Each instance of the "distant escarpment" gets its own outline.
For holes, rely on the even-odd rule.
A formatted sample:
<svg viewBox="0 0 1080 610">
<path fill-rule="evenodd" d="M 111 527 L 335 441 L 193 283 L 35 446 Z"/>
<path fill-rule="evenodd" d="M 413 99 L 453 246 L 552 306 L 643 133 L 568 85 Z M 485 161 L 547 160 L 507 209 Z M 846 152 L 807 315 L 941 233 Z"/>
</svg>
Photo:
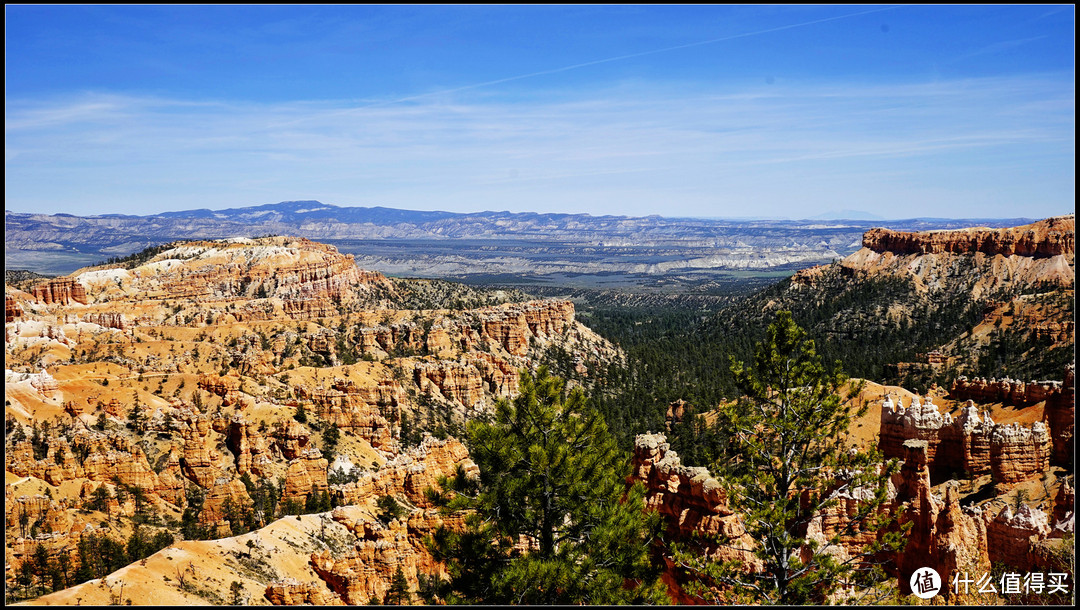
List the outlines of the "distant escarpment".
<svg viewBox="0 0 1080 610">
<path fill-rule="evenodd" d="M 760 292 L 721 313 L 713 332 L 718 336 L 761 336 L 773 311 L 791 309 L 798 323 L 810 332 L 827 360 L 840 359 L 851 375 L 926 389 L 934 383 L 947 387 L 958 375 L 1042 379 L 1057 377 L 1074 356 L 1074 216 L 1062 216 L 1014 228 L 910 232 L 875 229 L 865 232 L 862 248 L 839 262 L 798 271 L 788 280 Z"/>
<path fill-rule="evenodd" d="M 889 252 L 896 254 L 932 254 L 939 253 L 966 254 L 978 252 L 989 255 L 1044 257 L 1074 254 L 1075 240 L 1074 215 L 1051 218 L 1034 224 L 1004 229 L 974 228 L 970 229 L 915 232 L 903 232 L 880 228 L 869 229 L 863 236 L 863 247 L 882 253 Z"/>
<path fill-rule="evenodd" d="M 45 287 L 59 282 L 74 283 L 86 292 L 81 303 L 131 299 L 177 298 L 276 298 L 288 303 L 354 300 L 360 295 L 374 291 L 389 295 L 394 291 L 392 285 L 382 274 L 358 269 L 351 255 L 340 254 L 334 247 L 300 238 L 273 237 L 257 239 L 236 239 L 221 241 L 178 242 L 138 265 L 128 268 L 117 265 L 87 268 L 68 277 L 50 281 Z"/>
</svg>

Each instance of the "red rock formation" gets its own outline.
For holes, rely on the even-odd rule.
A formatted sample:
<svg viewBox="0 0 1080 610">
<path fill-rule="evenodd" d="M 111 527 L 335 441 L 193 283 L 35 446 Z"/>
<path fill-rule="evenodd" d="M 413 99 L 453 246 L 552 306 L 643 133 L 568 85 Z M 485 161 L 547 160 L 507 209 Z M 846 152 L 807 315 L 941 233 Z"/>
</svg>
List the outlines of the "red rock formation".
<svg viewBox="0 0 1080 610">
<path fill-rule="evenodd" d="M 424 492 L 429 488 L 437 488 L 437 480 L 442 476 L 453 476 L 460 465 L 470 477 L 477 473 L 477 466 L 470 460 L 467 448 L 458 440 L 451 438 L 441 441 L 427 434 L 419 446 L 408 450 L 387 462 L 378 470 L 372 473 L 364 472 L 357 482 L 334 487 L 334 494 L 339 498 L 339 504 L 363 504 L 373 497 L 387 495 L 404 496 L 415 506 L 427 508 L 432 507 Z"/>
<path fill-rule="evenodd" d="M 335 378 L 330 388 L 297 387 L 298 398 L 311 400 L 320 419 L 351 431 L 366 440 L 375 447 L 389 450 L 393 445 L 391 421 L 384 417 L 384 412 L 397 413 L 401 404 L 406 401 L 404 389 L 394 379 L 383 379 L 372 385 L 357 385 L 354 381 Z M 392 419 L 398 420 L 395 414 Z"/>
<path fill-rule="evenodd" d="M 311 493 L 321 494 L 329 492 L 327 477 L 328 462 L 317 448 L 311 448 L 302 451 L 297 458 L 290 461 L 286 473 L 285 487 L 281 499 L 281 504 L 291 500 L 298 500 L 303 504 Z"/>
<path fill-rule="evenodd" d="M 109 415 L 113 417 L 119 418 L 123 417 L 125 413 L 124 404 L 120 402 L 120 400 L 114 397 L 109 400 L 108 402 L 101 405 L 102 410 Z"/>
<path fill-rule="evenodd" d="M 233 376 L 205 375 L 200 377 L 197 383 L 199 388 L 223 397 L 230 393 L 239 391 L 241 384 L 241 380 L 237 377 Z"/>
<path fill-rule="evenodd" d="M 128 330 L 129 324 L 124 314 L 117 312 L 92 312 L 83 315 L 83 322 L 96 324 L 108 328 L 113 328 L 121 330 Z"/>
<path fill-rule="evenodd" d="M 418 574 L 446 575 L 444 568 L 434 560 L 423 544 L 423 539 L 441 526 L 452 527 L 461 520 L 446 522 L 437 510 L 415 511 L 406 519 L 397 519 L 385 524 L 364 517 L 347 507 L 334 509 L 332 514 L 334 519 L 345 524 L 359 539 L 354 549 L 344 556 L 336 557 L 327 550 L 311 554 L 311 565 L 328 586 L 348 604 L 361 604 L 369 602 L 374 598 L 383 599 L 389 590 L 396 571 L 400 568 L 411 590 L 418 589 Z"/>
<path fill-rule="evenodd" d="M 211 423 L 209 419 L 204 416 L 199 417 L 190 421 L 183 431 L 183 454 L 180 460 L 181 470 L 184 476 L 204 489 L 210 489 L 221 475 L 221 470 L 218 464 L 222 456 L 214 447 L 214 443 L 210 436 Z"/>
<path fill-rule="evenodd" d="M 241 415 L 235 415 L 229 423 L 226 434 L 226 441 L 229 448 L 236 456 L 236 468 L 238 474 L 251 473 L 259 477 L 268 476 L 272 455 L 271 445 L 264 435 L 259 431 L 257 424 L 246 422 Z"/>
<path fill-rule="evenodd" d="M 681 423 L 683 420 L 685 415 L 686 401 L 680 399 L 669 404 L 665 416 L 665 425 L 667 430 L 670 431 L 672 423 Z"/>
<path fill-rule="evenodd" d="M 31 291 L 34 298 L 46 304 L 68 305 L 74 302 L 84 304 L 88 303 L 85 288 L 75 280 L 70 278 L 56 278 L 34 286 Z"/>
<path fill-rule="evenodd" d="M 74 521 L 67 511 L 69 507 L 66 498 L 55 500 L 42 495 L 28 496 L 14 496 L 10 484 L 5 489 L 5 520 L 7 528 L 21 528 L 20 522 L 25 519 L 28 530 L 31 524 L 36 525 L 39 532 L 52 534 L 57 533 L 67 533 L 72 528 Z"/>
<path fill-rule="evenodd" d="M 292 578 L 277 580 L 267 584 L 264 595 L 271 604 L 291 606 L 296 605 L 312 605 L 316 606 L 331 605 L 342 605 L 342 601 L 335 595 L 326 592 L 323 587 L 315 582 L 304 583 Z"/>
<path fill-rule="evenodd" d="M 160 483 L 156 474 L 149 465 L 142 449 L 136 446 L 131 448 L 131 452 L 121 451 L 112 451 L 105 453 L 95 453 L 91 455 L 83 462 L 83 466 L 86 478 L 97 481 L 112 481 L 117 480 L 126 485 L 134 487 L 139 487 L 151 493 L 157 493 Z"/>
<path fill-rule="evenodd" d="M 755 544 L 746 534 L 740 518 L 727 507 L 726 498 L 717 481 L 709 475 L 707 469 L 682 466 L 678 455 L 672 451 L 663 434 L 648 434 L 636 436 L 632 462 L 632 470 L 628 482 L 640 481 L 646 486 L 646 506 L 657 511 L 666 519 L 668 539 L 700 543 L 702 554 L 714 560 L 738 560 L 749 569 L 762 569 L 762 562 L 750 553 L 715 543 L 715 537 L 721 535 L 729 537 L 733 547 L 754 548 Z M 668 585 L 670 599 L 684 603 L 694 602 L 681 590 L 689 577 L 666 556 L 664 580 Z"/>
<path fill-rule="evenodd" d="M 1052 218 L 1023 226 L 1000 229 L 988 229 L 984 228 L 915 232 L 900 232 L 879 228 L 871 229 L 863 235 L 863 247 L 879 252 L 892 252 L 897 254 L 966 253 L 980 252 L 991 255 L 1043 257 L 1074 254 L 1075 243 L 1075 225 L 1073 215 Z"/>
<path fill-rule="evenodd" d="M 236 478 L 226 481 L 218 481 L 205 496 L 202 509 L 199 515 L 200 523 L 216 526 L 221 533 L 226 536 L 231 535 L 230 526 L 235 524 L 230 523 L 228 513 L 230 506 L 241 513 L 251 508 L 253 503 L 242 482 Z"/>
<path fill-rule="evenodd" d="M 142 449 L 123 436 L 113 434 L 107 435 L 95 432 L 79 431 L 70 442 L 65 438 L 53 435 L 48 438 L 48 453 L 43 460 L 34 460 L 32 444 L 29 440 L 16 443 L 6 455 L 6 470 L 21 476 L 35 476 L 53 485 L 80 478 L 85 478 L 95 481 L 111 482 L 118 480 L 125 485 L 141 487 L 149 496 L 157 496 L 174 503 L 182 492 L 182 486 L 161 479 L 150 466 Z"/>
<path fill-rule="evenodd" d="M 177 506 L 181 506 L 185 500 L 185 479 L 183 475 L 181 464 L 181 453 L 175 446 L 171 446 L 166 456 L 164 466 L 158 476 L 160 482 L 159 495 L 167 501 Z"/>
<path fill-rule="evenodd" d="M 1024 407 L 1041 402 L 1058 400 L 1064 391 L 1063 382 L 1055 381 L 1031 381 L 1026 383 L 1018 380 L 973 378 L 969 380 L 966 376 L 961 376 L 952 383 L 949 394 L 950 400 L 971 400 L 981 403 L 1001 403 Z"/>
<path fill-rule="evenodd" d="M 1041 475 L 1048 470 L 1051 446 L 1049 433 L 1045 424 L 1037 422 L 1029 428 L 996 425 L 985 411 L 980 418 L 975 406 L 969 402 L 955 419 L 949 413 L 941 414 L 928 396 L 926 404 L 921 404 L 917 396 L 907 408 L 888 397 L 883 401 L 879 439 L 879 448 L 886 457 L 902 458 L 905 452 L 902 445 L 907 439 L 927 440 L 927 459 L 932 477 L 943 478 L 964 473 L 974 476 L 991 472 L 996 482 L 1010 484 Z"/>
<path fill-rule="evenodd" d="M 51 564 L 55 564 L 59 556 L 65 554 L 69 557 L 70 570 L 76 570 L 79 566 L 77 546 L 81 536 L 86 535 L 96 535 L 96 528 L 80 520 L 76 519 L 70 531 L 51 533 L 43 533 L 35 537 L 10 537 L 6 540 L 7 548 L 5 567 L 9 586 L 14 586 L 14 576 L 25 561 L 33 561 L 33 555 L 39 545 L 46 549 Z"/>
<path fill-rule="evenodd" d="M 945 579 L 962 571 L 973 573 L 989 572 L 991 564 L 986 522 L 982 512 L 977 509 L 967 510 L 962 509 L 959 502 L 959 496 L 955 485 L 949 485 L 946 490 L 943 509 L 936 515 L 933 545 L 930 555 L 933 566 Z M 951 599 L 955 593 L 950 586 L 943 590 L 944 598 Z M 902 553 L 910 552 L 905 549 Z"/>
<path fill-rule="evenodd" d="M 910 594 L 910 584 L 908 580 L 915 570 L 928 565 L 928 560 L 934 547 L 933 538 L 936 531 L 936 516 L 941 509 L 941 504 L 931 491 L 928 463 L 928 441 L 919 439 L 913 439 L 903 442 L 904 462 L 898 476 L 897 487 L 897 501 L 901 503 L 905 502 L 909 503 L 909 510 L 900 513 L 898 524 L 902 526 L 911 523 L 906 548 L 897 558 L 897 566 L 902 594 Z"/>
<path fill-rule="evenodd" d="M 520 382 L 520 374 L 518 368 L 492 354 L 481 352 L 471 352 L 464 357 L 464 361 L 478 370 L 488 392 L 499 398 L 512 398 L 517 396 Z"/>
<path fill-rule="evenodd" d="M 1060 392 L 1055 394 L 1048 399 L 1044 411 L 1044 416 L 1051 432 L 1053 448 L 1053 462 L 1070 467 L 1074 464 L 1074 436 L 1075 416 L 1074 365 L 1070 364 L 1066 369 Z"/>
<path fill-rule="evenodd" d="M 11 323 L 24 315 L 23 309 L 17 299 L 10 295 L 5 294 L 5 323 Z"/>
<path fill-rule="evenodd" d="M 1043 422 L 1035 422 L 1030 429 L 1016 424 L 996 426 L 991 436 L 991 463 L 994 482 L 1012 484 L 1040 476 L 1049 471 L 1052 446 L 1048 430 Z"/>
<path fill-rule="evenodd" d="M 475 310 L 473 314 L 478 317 L 482 329 L 481 334 L 499 345 L 509 353 L 515 355 L 523 355 L 527 353 L 531 337 L 550 337 L 562 335 L 574 322 L 574 307 L 572 302 L 550 299 L 548 300 L 509 304 Z"/>
<path fill-rule="evenodd" d="M 1069 521 L 1074 518 L 1075 501 L 1075 491 L 1069 480 L 1064 480 L 1059 487 L 1057 494 L 1055 496 L 1053 514 L 1056 529 L 1057 524 L 1061 524 Z M 1063 533 L 1066 528 L 1062 528 Z"/>
<path fill-rule="evenodd" d="M 1007 506 L 1001 510 L 995 518 L 987 524 L 988 549 L 990 561 L 994 563 L 1000 562 L 1025 572 L 1035 570 L 1038 566 L 1039 561 L 1032 552 L 1032 547 L 1040 540 L 1047 537 L 1051 531 L 1046 515 L 1037 508 L 1021 505 L 1014 515 L 1012 507 Z"/>
<path fill-rule="evenodd" d="M 435 361 L 419 361 L 414 364 L 414 379 L 421 392 L 431 395 L 436 393 L 449 400 L 454 401 L 468 408 L 474 408 L 482 404 L 485 384 L 478 369 L 474 366 L 451 361 L 439 360 Z"/>
<path fill-rule="evenodd" d="M 427 353 L 438 354 L 445 352 L 453 351 L 454 345 L 450 337 L 449 329 L 440 324 L 436 324 L 431 327 L 427 335 L 426 342 Z"/>
<path fill-rule="evenodd" d="M 295 459 L 304 451 L 308 444 L 309 440 L 309 436 L 305 428 L 294 420 L 290 419 L 280 424 L 275 436 L 276 443 L 278 448 L 287 459 Z"/>
</svg>

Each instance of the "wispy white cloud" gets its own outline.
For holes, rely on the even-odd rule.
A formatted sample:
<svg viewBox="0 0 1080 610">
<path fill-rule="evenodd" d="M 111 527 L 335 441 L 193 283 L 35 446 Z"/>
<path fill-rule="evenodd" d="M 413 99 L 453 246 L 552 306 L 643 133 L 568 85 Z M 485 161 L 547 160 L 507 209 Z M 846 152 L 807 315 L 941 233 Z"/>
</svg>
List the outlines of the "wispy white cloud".
<svg viewBox="0 0 1080 610">
<path fill-rule="evenodd" d="M 1069 78 L 1049 77 L 1001 78 L 895 85 L 777 85 L 725 91 L 634 85 L 508 103 L 478 95 L 358 108 L 347 102 L 257 104 L 85 94 L 68 100 L 9 100 L 6 124 L 6 191 L 9 210 L 146 213 L 168 209 L 256 204 L 294 198 L 320 198 L 335 204 L 454 209 L 574 210 L 601 213 L 692 215 L 735 213 L 740 205 L 752 205 L 763 214 L 798 215 L 793 205 L 849 207 L 863 201 L 898 202 L 910 195 L 912 214 L 985 215 L 988 197 L 1004 207 L 1027 188 L 1050 206 L 1072 205 L 1075 96 Z M 61 210 L 61 201 L 84 201 L 85 208 Z"/>
<path fill-rule="evenodd" d="M 974 51 L 962 55 L 957 59 L 967 59 L 980 56 L 1013 51 L 1017 48 L 1027 44 L 1041 40 L 1047 39 L 1048 35 L 1041 35 L 1039 36 L 1009 40 L 997 42 L 983 47 Z"/>
</svg>

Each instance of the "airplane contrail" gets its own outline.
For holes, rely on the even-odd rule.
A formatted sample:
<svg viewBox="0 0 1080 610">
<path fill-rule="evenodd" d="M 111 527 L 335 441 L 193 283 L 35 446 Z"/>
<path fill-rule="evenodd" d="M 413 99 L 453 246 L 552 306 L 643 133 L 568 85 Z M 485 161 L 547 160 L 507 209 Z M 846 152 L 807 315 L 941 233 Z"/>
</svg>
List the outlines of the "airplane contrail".
<svg viewBox="0 0 1080 610">
<path fill-rule="evenodd" d="M 421 98 L 474 89 L 530 78 L 573 70 L 585 67 L 689 48 L 802 27 L 900 8 L 900 6 L 891 6 L 793 24 L 678 45 L 606 58 L 545 70 L 426 93 L 412 95 L 383 102 L 377 102 L 361 107 L 362 108 L 400 103 Z"/>
</svg>

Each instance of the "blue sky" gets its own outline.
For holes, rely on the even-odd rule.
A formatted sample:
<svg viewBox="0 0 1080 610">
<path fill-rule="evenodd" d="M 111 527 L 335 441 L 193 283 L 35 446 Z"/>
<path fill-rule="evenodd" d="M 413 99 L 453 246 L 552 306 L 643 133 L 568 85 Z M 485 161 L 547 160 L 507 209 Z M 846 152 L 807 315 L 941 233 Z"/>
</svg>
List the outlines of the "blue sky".
<svg viewBox="0 0 1080 610">
<path fill-rule="evenodd" d="M 211 6 L 7 6 L 6 13 L 5 193 L 9 212 L 144 214 L 201 207 L 225 208 L 310 198 L 333 204 L 467 212 L 487 210 L 678 216 L 806 218 L 836 210 L 856 210 L 884 217 L 1040 217 L 1073 212 L 1075 188 L 1074 6 L 1017 6 Z"/>
</svg>

